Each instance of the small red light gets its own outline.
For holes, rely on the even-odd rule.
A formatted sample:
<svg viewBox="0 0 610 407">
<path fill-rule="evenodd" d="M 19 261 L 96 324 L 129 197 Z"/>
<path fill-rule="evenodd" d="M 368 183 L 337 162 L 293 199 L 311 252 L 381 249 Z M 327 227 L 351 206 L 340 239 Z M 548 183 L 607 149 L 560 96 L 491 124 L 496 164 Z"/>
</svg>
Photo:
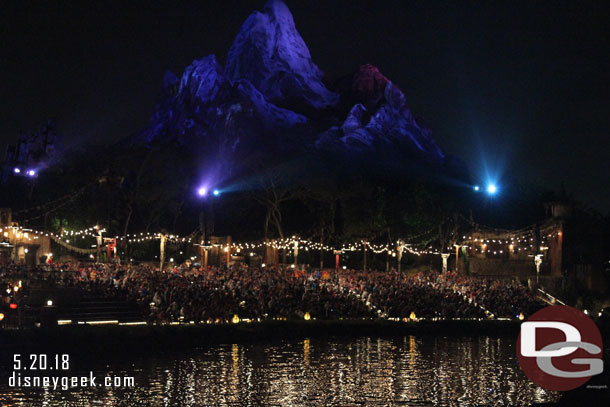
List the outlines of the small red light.
<svg viewBox="0 0 610 407">
<path fill-rule="evenodd" d="M 13 303 L 11 303 L 10 305 L 9 303 L 9 308 L 12 309 L 17 309 L 17 304 Z"/>
</svg>

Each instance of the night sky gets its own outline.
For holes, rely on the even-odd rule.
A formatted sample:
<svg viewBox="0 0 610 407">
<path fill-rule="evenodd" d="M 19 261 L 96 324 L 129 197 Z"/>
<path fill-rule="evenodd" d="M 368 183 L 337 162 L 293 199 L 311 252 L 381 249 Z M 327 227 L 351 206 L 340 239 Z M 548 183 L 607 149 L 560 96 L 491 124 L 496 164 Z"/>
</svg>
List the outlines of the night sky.
<svg viewBox="0 0 610 407">
<path fill-rule="evenodd" d="M 610 202 L 610 2 L 508 1 L 324 1 L 310 2 L 287 0 L 298 28 L 319 67 L 333 77 L 349 73 L 362 64 L 371 63 L 403 90 L 414 115 L 433 131 L 434 137 L 444 150 L 466 160 L 474 179 L 484 182 L 486 171 L 500 183 L 517 179 L 559 190 L 561 181 L 576 198 L 608 214 Z M 147 125 L 166 69 L 179 75 L 192 60 L 214 53 L 223 64 L 228 50 L 243 21 L 254 9 L 262 9 L 265 1 L 201 0 L 173 2 L 66 2 L 61 7 L 52 2 L 0 4 L 0 131 L 2 154 L 7 143 L 15 141 L 20 130 L 35 129 L 50 117 L 56 117 L 66 145 L 113 142 Z"/>
</svg>

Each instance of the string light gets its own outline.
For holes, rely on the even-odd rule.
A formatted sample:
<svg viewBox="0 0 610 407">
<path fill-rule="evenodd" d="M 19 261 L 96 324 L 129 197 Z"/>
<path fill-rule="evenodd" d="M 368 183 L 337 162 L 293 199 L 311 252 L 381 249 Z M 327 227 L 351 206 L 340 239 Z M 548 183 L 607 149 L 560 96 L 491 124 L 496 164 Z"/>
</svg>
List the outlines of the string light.
<svg viewBox="0 0 610 407">
<path fill-rule="evenodd" d="M 343 253 L 367 250 L 375 254 L 385 254 L 395 258 L 400 249 L 417 256 L 433 254 L 438 255 L 440 251 L 431 247 L 418 248 L 411 244 L 406 244 L 400 239 L 396 243 L 378 244 L 363 240 L 343 244 L 339 247 L 332 246 L 318 242 L 294 236 L 288 238 L 255 242 L 233 243 L 229 246 L 218 244 L 212 244 L 208 247 L 220 247 L 226 252 L 234 250 L 239 253 L 243 250 L 250 253 L 258 249 L 269 248 L 280 250 L 324 251 L 331 252 L 338 250 Z M 534 241 L 535 233 L 531 230 L 527 230 L 521 233 L 506 231 L 503 237 L 483 238 L 470 235 L 462 235 L 461 245 L 476 252 L 485 253 L 489 244 L 495 245 L 491 253 L 520 253 L 534 250 Z M 0 229 L 0 235 L 31 241 L 35 240 L 42 236 L 50 236 L 56 240 L 60 240 L 68 246 L 72 238 L 98 237 L 107 231 L 97 225 L 81 230 L 64 230 L 58 234 L 27 229 L 19 226 L 6 226 Z M 141 232 L 124 236 L 114 236 L 117 240 L 129 243 L 143 243 L 161 239 L 162 233 Z M 191 243 L 202 247 L 203 243 L 195 241 L 196 231 L 187 236 L 182 236 L 171 234 L 165 235 L 168 243 Z M 561 236 L 560 230 L 549 233 L 541 233 L 540 245 L 535 246 L 548 250 L 548 242 Z M 500 249 L 497 245 L 506 245 L 507 249 Z M 428 231 L 417 236 L 421 237 L 432 232 Z M 464 244 L 466 242 L 474 242 L 474 245 Z M 489 233 L 499 233 L 494 231 Z"/>
</svg>

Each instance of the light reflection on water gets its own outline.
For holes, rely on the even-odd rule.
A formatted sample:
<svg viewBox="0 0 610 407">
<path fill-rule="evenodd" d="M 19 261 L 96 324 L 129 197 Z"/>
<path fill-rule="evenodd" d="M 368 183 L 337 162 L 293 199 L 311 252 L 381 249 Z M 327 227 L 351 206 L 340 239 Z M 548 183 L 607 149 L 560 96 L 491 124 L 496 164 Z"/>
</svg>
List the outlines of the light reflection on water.
<svg viewBox="0 0 610 407">
<path fill-rule="evenodd" d="M 232 344 L 215 346 L 180 354 L 139 357 L 96 367 L 80 360 L 81 367 L 94 368 L 99 378 L 106 374 L 135 376 L 137 386 L 133 389 L 80 389 L 76 391 L 30 390 L 8 388 L 6 380 L 0 384 L 0 405 L 28 406 L 32 405 L 55 406 L 338 406 L 364 405 L 373 406 L 527 406 L 534 402 L 557 401 L 558 394 L 541 390 L 529 382 L 517 365 L 513 340 L 497 338 L 408 337 L 401 338 L 314 339 L 266 344 Z"/>
</svg>

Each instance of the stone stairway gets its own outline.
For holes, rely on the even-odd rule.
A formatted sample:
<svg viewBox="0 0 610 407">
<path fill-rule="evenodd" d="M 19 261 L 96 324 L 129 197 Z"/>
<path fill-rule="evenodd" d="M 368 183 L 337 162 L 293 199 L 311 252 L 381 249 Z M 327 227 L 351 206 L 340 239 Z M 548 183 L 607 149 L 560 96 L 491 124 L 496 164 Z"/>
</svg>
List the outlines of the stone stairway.
<svg viewBox="0 0 610 407">
<path fill-rule="evenodd" d="M 368 310 L 375 314 L 378 318 L 387 319 L 388 315 L 384 313 L 383 311 L 367 300 L 363 294 L 356 291 L 343 286 L 339 281 L 328 284 L 334 289 L 340 291 L 345 294 L 349 295 L 353 295 L 361 302 L 366 306 Z"/>
</svg>

